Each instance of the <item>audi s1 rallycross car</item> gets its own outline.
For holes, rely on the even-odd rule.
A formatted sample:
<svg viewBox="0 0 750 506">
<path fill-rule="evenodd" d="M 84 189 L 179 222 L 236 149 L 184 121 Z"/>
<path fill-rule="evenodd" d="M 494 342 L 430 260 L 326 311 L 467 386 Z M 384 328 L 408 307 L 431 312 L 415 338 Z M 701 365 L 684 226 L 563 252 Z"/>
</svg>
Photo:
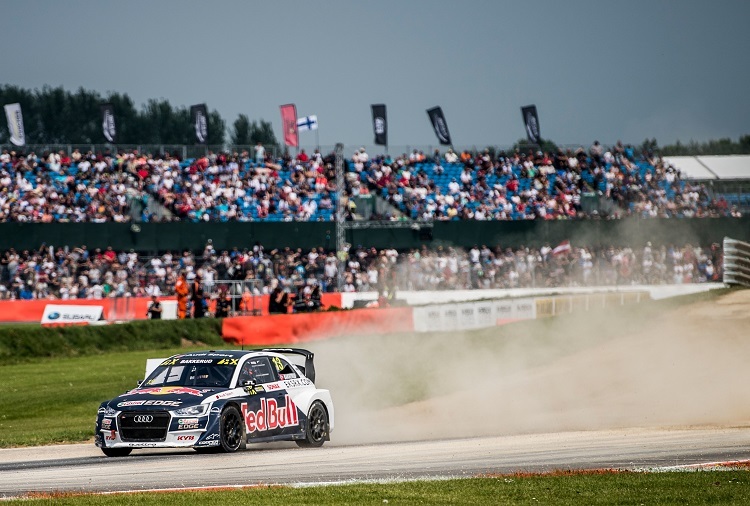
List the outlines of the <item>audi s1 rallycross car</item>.
<svg viewBox="0 0 750 506">
<path fill-rule="evenodd" d="M 237 350 L 196 352 L 175 355 L 166 359 L 158 359 L 155 367 L 147 365 L 146 377 L 136 388 L 100 405 L 95 425 L 95 444 L 109 457 L 128 456 L 134 448 L 182 448 L 191 447 L 200 452 L 233 452 L 255 442 L 292 441 L 303 447 L 319 447 L 329 439 L 334 426 L 334 408 L 329 390 L 315 388 L 315 371 L 312 352 L 300 349 L 285 348 L 244 351 Z"/>
</svg>

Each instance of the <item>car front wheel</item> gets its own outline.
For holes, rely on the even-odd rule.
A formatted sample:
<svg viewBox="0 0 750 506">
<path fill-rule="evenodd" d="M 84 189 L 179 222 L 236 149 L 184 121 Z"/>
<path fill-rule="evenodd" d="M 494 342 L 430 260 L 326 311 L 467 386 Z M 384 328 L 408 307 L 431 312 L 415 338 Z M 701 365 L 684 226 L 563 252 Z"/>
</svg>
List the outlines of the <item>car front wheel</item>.
<svg viewBox="0 0 750 506">
<path fill-rule="evenodd" d="M 229 406 L 221 413 L 220 428 L 220 447 L 223 452 L 231 453 L 245 447 L 245 436 L 243 420 L 238 410 L 233 406 Z"/>
<path fill-rule="evenodd" d="M 315 401 L 311 406 L 308 412 L 307 419 L 307 428 L 304 439 L 295 440 L 296 444 L 301 447 L 321 447 L 328 437 L 329 431 L 329 423 L 328 414 L 323 404 L 319 401 Z"/>
</svg>

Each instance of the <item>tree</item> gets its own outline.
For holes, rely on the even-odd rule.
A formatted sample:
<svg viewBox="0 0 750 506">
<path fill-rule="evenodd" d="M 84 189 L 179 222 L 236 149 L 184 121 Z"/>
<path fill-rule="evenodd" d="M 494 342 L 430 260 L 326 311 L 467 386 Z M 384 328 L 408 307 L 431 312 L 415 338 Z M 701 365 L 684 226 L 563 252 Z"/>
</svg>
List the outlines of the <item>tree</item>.
<svg viewBox="0 0 750 506">
<path fill-rule="evenodd" d="M 272 148 L 278 150 L 279 146 L 272 127 L 271 123 L 260 119 L 257 123 L 253 121 L 250 126 L 250 144 L 256 144 L 259 142 L 263 144 L 267 149 Z"/>
<path fill-rule="evenodd" d="M 136 144 L 141 142 L 140 135 L 142 131 L 142 121 L 134 105 L 132 100 L 127 94 L 111 93 L 105 101 L 113 105 L 118 144 Z M 97 142 L 104 143 L 106 140 L 102 132 L 100 131 Z"/>
<path fill-rule="evenodd" d="M 250 135 L 250 122 L 248 116 L 244 114 L 240 114 L 233 124 L 233 129 L 230 138 L 233 145 L 246 145 L 251 144 Z"/>
<path fill-rule="evenodd" d="M 209 112 L 208 121 L 208 144 L 214 146 L 223 146 L 225 141 L 225 137 L 226 123 L 216 110 Z"/>
<path fill-rule="evenodd" d="M 512 150 L 527 153 L 531 151 L 541 151 L 547 153 L 556 153 L 559 147 L 552 141 L 548 139 L 540 139 L 540 145 L 533 144 L 527 139 L 520 139 L 513 145 Z"/>
<path fill-rule="evenodd" d="M 658 144 L 655 138 L 650 139 L 652 140 L 646 139 L 644 141 L 639 148 L 642 153 L 651 154 L 658 152 L 659 150 Z"/>
</svg>

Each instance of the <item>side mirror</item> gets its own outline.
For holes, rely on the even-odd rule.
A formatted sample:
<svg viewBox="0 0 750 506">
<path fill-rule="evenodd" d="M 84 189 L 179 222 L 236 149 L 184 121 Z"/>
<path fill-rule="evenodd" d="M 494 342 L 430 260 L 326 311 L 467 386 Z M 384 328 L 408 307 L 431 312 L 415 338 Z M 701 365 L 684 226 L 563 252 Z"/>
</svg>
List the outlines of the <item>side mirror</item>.
<svg viewBox="0 0 750 506">
<path fill-rule="evenodd" d="M 137 381 L 137 387 L 139 387 L 143 384 L 145 380 L 140 379 L 138 380 Z"/>
</svg>

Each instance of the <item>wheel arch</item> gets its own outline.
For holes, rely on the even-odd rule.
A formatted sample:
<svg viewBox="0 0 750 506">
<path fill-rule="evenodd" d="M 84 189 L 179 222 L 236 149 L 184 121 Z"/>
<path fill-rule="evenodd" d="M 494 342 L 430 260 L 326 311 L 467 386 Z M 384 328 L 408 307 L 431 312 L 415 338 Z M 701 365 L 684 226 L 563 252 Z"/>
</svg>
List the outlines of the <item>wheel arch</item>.
<svg viewBox="0 0 750 506">
<path fill-rule="evenodd" d="M 306 416 L 310 408 L 314 402 L 319 401 L 323 406 L 328 416 L 329 432 L 332 432 L 334 428 L 334 407 L 332 399 L 328 390 L 320 389 L 316 389 L 298 393 L 291 398 L 297 406 L 304 414 Z"/>
</svg>

